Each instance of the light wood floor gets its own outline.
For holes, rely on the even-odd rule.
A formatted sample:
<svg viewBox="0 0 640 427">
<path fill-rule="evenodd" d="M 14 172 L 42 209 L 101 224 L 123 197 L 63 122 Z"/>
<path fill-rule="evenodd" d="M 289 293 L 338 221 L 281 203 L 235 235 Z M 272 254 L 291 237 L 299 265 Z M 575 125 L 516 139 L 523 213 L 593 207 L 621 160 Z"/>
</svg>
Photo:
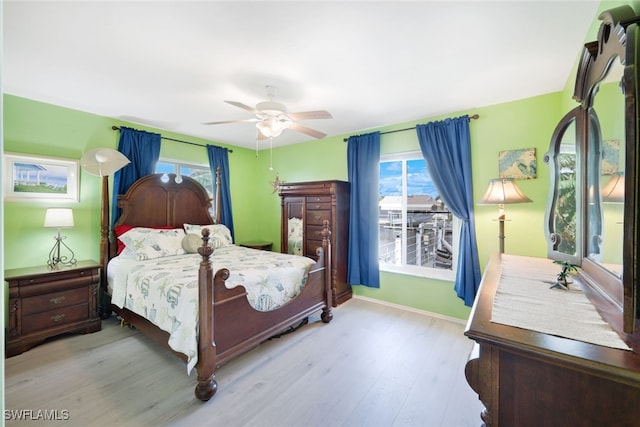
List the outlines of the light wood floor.
<svg viewBox="0 0 640 427">
<path fill-rule="evenodd" d="M 202 403 L 194 398 L 195 372 L 188 376 L 183 362 L 136 331 L 119 327 L 115 317 L 103 322 L 103 330 L 94 334 L 65 336 L 46 343 L 5 361 L 5 410 L 25 409 L 69 411 L 69 421 L 48 422 L 34 421 L 30 425 L 95 426 L 272 426 L 276 427 L 337 426 L 439 426 L 448 427 L 479 426 L 482 405 L 465 381 L 464 366 L 473 343 L 463 335 L 464 326 L 458 323 L 353 298 L 334 310 L 334 320 L 326 326 L 314 315 L 309 324 L 294 333 L 269 341 L 222 367 L 217 372 L 218 392 L 210 402 Z M 29 422 L 8 420 L 6 426 L 28 426 Z"/>
</svg>

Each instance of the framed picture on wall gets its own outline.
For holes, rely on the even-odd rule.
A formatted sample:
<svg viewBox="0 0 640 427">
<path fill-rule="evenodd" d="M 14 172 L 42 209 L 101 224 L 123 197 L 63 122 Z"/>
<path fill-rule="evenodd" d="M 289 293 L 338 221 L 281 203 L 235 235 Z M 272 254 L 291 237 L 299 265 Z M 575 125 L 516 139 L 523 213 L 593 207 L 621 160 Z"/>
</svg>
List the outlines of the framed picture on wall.
<svg viewBox="0 0 640 427">
<path fill-rule="evenodd" d="M 75 160 L 11 153 L 4 153 L 4 201 L 56 201 L 79 202 L 79 162 Z"/>
<path fill-rule="evenodd" d="M 601 154 L 601 175 L 614 175 L 618 172 L 619 168 L 620 146 L 620 139 L 611 139 L 602 141 Z"/>
<path fill-rule="evenodd" d="M 534 179 L 537 175 L 536 152 L 535 148 L 525 149 L 500 151 L 498 155 L 499 171 L 499 177 L 502 178 L 527 179 Z"/>
</svg>

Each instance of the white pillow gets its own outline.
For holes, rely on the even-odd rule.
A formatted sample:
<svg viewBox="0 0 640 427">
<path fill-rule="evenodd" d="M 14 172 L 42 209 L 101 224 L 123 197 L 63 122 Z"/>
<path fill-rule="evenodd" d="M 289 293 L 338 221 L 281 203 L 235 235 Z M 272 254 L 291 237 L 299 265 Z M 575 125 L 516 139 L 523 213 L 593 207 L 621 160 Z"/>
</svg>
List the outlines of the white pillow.
<svg viewBox="0 0 640 427">
<path fill-rule="evenodd" d="M 185 252 L 182 246 L 182 241 L 185 235 L 184 230 L 180 229 L 155 229 L 139 227 L 129 230 L 118 238 L 125 244 L 125 248 L 121 255 L 126 258 L 133 258 L 139 260 L 145 260 L 184 254 Z"/>
<path fill-rule="evenodd" d="M 197 251 L 198 247 L 202 246 L 202 241 L 201 237 L 195 234 L 186 234 L 183 238 L 182 242 L 182 246 L 186 253 L 191 254 L 199 253 Z"/>
<path fill-rule="evenodd" d="M 204 228 L 208 228 L 210 232 L 210 245 L 215 248 L 226 246 L 233 245 L 233 240 L 230 231 L 226 226 L 222 224 L 200 225 L 184 224 L 184 228 L 187 234 L 196 234 L 201 235 L 201 230 Z"/>
</svg>

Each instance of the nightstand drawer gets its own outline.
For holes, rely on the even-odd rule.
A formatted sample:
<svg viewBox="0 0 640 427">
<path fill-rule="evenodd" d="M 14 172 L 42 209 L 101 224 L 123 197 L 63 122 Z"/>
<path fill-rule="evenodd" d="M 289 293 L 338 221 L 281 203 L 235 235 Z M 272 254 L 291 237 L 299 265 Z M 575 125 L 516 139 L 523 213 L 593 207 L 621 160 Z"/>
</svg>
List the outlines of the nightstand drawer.
<svg viewBox="0 0 640 427">
<path fill-rule="evenodd" d="M 88 319 L 88 304 L 80 304 L 75 306 L 62 308 L 32 315 L 23 317 L 22 334 L 27 334 L 32 332 L 41 331 L 64 324 L 76 322 Z"/>
<path fill-rule="evenodd" d="M 76 288 L 89 285 L 97 281 L 97 269 L 81 269 L 83 270 L 70 271 L 62 273 L 55 272 L 47 276 L 33 277 L 19 280 L 20 296 L 24 298 L 51 292 L 53 290 L 58 290 L 68 288 Z"/>
<path fill-rule="evenodd" d="M 22 311 L 23 315 L 29 315 L 46 311 L 53 310 L 65 307 L 88 302 L 88 291 L 86 287 L 66 291 L 56 292 L 22 299 Z"/>
</svg>

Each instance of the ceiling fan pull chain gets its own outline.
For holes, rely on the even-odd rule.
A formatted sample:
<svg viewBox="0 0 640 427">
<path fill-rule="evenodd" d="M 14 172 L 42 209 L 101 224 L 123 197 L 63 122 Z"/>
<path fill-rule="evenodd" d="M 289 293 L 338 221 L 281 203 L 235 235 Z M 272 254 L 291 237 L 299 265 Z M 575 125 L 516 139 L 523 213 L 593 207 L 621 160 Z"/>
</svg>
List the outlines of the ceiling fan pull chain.
<svg viewBox="0 0 640 427">
<path fill-rule="evenodd" d="M 272 161 L 273 155 L 272 151 L 273 149 L 273 137 L 271 137 L 269 138 L 270 142 L 270 165 L 269 170 L 272 171 L 273 171 Z"/>
</svg>

